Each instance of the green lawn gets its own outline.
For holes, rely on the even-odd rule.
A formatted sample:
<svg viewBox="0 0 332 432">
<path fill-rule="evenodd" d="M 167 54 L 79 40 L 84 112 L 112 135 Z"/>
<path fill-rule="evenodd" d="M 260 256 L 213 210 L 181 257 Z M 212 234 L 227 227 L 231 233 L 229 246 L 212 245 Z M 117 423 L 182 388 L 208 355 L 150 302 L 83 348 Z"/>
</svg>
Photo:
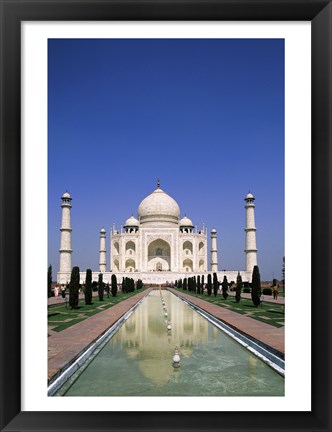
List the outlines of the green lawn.
<svg viewBox="0 0 332 432">
<path fill-rule="evenodd" d="M 84 299 L 79 301 L 79 305 L 78 309 L 72 309 L 64 304 L 57 306 L 52 306 L 48 307 L 48 325 L 51 330 L 59 332 L 91 316 L 109 308 L 118 303 L 144 290 L 145 289 L 124 294 L 118 292 L 116 297 L 109 296 L 111 297 L 104 296 L 104 300 L 100 301 L 98 296 L 92 299 L 93 305 L 86 305 Z"/>
<path fill-rule="evenodd" d="M 263 302 L 263 306 L 254 307 L 252 300 L 242 298 L 238 304 L 234 297 L 228 296 L 225 301 L 220 293 L 215 298 L 214 295 L 209 296 L 205 293 L 204 295 L 199 294 L 195 294 L 191 292 L 180 289 L 179 288 L 179 292 L 183 292 L 194 296 L 210 302 L 219 306 L 227 308 L 233 311 L 250 317 L 268 324 L 272 325 L 276 327 L 284 327 L 284 306 L 272 303 Z"/>
</svg>

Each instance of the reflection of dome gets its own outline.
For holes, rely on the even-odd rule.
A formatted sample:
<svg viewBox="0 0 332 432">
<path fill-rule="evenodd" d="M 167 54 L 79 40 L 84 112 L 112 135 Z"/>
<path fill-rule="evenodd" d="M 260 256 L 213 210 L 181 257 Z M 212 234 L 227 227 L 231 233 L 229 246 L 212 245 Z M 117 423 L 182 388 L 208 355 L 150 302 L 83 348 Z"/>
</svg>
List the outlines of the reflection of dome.
<svg viewBox="0 0 332 432">
<path fill-rule="evenodd" d="M 166 193 L 159 187 L 157 189 L 145 198 L 143 200 L 140 204 L 138 208 L 138 213 L 139 219 L 141 224 L 147 223 L 151 224 L 155 224 L 160 222 L 165 223 L 178 224 L 179 219 L 180 215 L 180 210 L 178 205 L 176 201 Z"/>
<path fill-rule="evenodd" d="M 139 222 L 133 215 L 127 219 L 124 225 L 124 227 L 137 227 L 139 226 Z"/>
<path fill-rule="evenodd" d="M 180 226 L 193 227 L 193 224 L 191 220 L 186 216 L 184 216 L 180 221 Z"/>
</svg>

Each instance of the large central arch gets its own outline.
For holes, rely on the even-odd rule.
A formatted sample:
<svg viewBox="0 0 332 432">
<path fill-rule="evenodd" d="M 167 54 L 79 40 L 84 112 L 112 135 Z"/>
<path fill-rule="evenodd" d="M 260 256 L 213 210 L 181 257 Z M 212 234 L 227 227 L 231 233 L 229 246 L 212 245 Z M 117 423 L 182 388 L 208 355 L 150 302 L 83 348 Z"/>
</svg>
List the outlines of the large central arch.
<svg viewBox="0 0 332 432">
<path fill-rule="evenodd" d="M 156 239 L 149 244 L 148 249 L 148 271 L 171 271 L 171 248 L 169 243 L 164 240 L 160 239 Z"/>
</svg>

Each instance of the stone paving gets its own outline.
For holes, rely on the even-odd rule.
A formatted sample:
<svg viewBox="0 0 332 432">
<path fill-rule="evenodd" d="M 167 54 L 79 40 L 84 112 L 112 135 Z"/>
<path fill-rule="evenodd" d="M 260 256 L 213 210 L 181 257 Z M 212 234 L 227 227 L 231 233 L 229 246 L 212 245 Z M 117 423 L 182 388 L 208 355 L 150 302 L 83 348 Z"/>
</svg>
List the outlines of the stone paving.
<svg viewBox="0 0 332 432">
<path fill-rule="evenodd" d="M 103 334 L 132 307 L 151 291 L 154 288 L 149 288 L 119 303 L 108 309 L 90 317 L 60 332 L 53 332 L 48 339 L 48 381 L 52 380 L 64 369 L 66 365 L 72 363 L 80 354 Z M 284 327 L 277 328 L 211 303 L 184 293 L 177 289 L 167 288 L 172 292 L 190 301 L 201 308 L 232 327 L 251 338 L 259 341 L 275 350 L 282 356 L 284 356 Z M 63 303 L 63 298 L 53 298 L 54 303 Z M 285 300 L 283 298 L 279 298 L 277 302 Z"/>
<path fill-rule="evenodd" d="M 284 342 L 284 327 L 277 328 L 271 325 L 256 320 L 248 316 L 242 315 L 232 311 L 226 308 L 215 305 L 209 302 L 184 293 L 180 290 L 168 288 L 170 291 L 186 299 L 230 326 L 249 337 L 259 341 L 276 351 L 283 357 L 285 353 Z"/>
</svg>

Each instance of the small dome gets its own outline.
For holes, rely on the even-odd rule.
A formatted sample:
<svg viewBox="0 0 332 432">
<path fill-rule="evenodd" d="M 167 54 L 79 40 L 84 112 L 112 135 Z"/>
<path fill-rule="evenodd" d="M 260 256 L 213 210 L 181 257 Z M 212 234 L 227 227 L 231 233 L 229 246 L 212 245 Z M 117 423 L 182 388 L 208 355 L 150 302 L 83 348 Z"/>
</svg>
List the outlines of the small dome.
<svg viewBox="0 0 332 432">
<path fill-rule="evenodd" d="M 254 198 L 253 194 L 249 193 L 248 193 L 246 197 L 246 199 L 254 199 Z"/>
<path fill-rule="evenodd" d="M 214 227 L 211 231 L 211 233 L 217 233 L 216 229 Z"/>
<path fill-rule="evenodd" d="M 159 222 L 171 224 L 178 224 L 179 219 L 180 215 L 180 209 L 176 201 L 166 193 L 158 186 L 158 188 L 144 199 L 140 204 L 138 208 L 138 215 L 140 219 L 140 224 L 146 223 L 150 223 L 154 224 Z"/>
<path fill-rule="evenodd" d="M 100 231 L 100 233 L 106 233 L 106 231 L 103 227 Z"/>
<path fill-rule="evenodd" d="M 67 192 L 65 192 L 62 196 L 62 198 L 69 199 L 67 198 L 71 198 L 69 193 Z"/>
<path fill-rule="evenodd" d="M 184 216 L 180 221 L 180 226 L 192 227 L 194 226 L 191 220 L 186 216 Z"/>
<path fill-rule="evenodd" d="M 139 222 L 133 215 L 127 219 L 124 225 L 124 227 L 135 227 L 139 226 Z"/>
</svg>

